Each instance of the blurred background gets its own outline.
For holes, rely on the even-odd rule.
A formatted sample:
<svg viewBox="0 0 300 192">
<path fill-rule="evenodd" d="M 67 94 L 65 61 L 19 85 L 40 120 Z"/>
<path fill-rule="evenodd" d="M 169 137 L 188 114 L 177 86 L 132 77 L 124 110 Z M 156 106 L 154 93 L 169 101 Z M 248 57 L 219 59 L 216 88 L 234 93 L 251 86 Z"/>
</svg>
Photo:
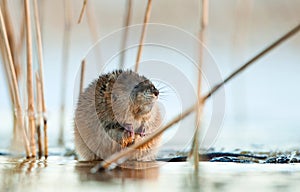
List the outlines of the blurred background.
<svg viewBox="0 0 300 192">
<path fill-rule="evenodd" d="M 219 150 L 223 149 L 228 150 L 240 149 L 247 150 L 284 150 L 298 147 L 300 142 L 300 91 L 297 85 L 300 81 L 300 54 L 300 34 L 297 34 L 266 56 L 225 86 L 225 115 L 216 139 L 210 146 Z M 117 31 L 123 27 L 126 8 L 126 0 L 89 0 L 86 13 L 81 24 L 77 24 L 83 1 L 77 0 L 69 1 L 70 19 L 70 36 L 69 59 L 63 64 L 63 43 L 65 27 L 66 1 L 56 0 L 39 0 L 39 5 L 42 29 L 44 53 L 44 67 L 45 95 L 48 110 L 47 114 L 49 123 L 49 141 L 50 147 L 57 147 L 60 124 L 60 95 L 62 83 L 62 65 L 67 65 L 65 97 L 66 113 L 64 124 L 64 138 L 67 146 L 72 147 L 73 131 L 73 115 L 76 103 L 78 76 L 81 61 L 86 55 L 89 60 L 89 53 L 95 51 L 95 47 L 88 52 L 98 39 L 105 38 L 111 34 L 121 37 Z M 268 45 L 276 40 L 300 22 L 299 18 L 300 8 L 300 0 L 283 1 L 279 0 L 209 0 L 209 24 L 207 28 L 205 44 L 210 53 L 210 57 L 218 67 L 221 77 L 225 78 L 235 69 L 244 63 Z M 199 31 L 201 8 L 200 1 L 192 0 L 185 1 L 177 0 L 154 0 L 150 19 L 150 23 L 164 24 L 174 26 L 189 36 L 197 38 Z M 0 149 L 9 148 L 12 135 L 13 119 L 5 74 L 1 66 L 0 76 Z M 179 62 L 184 62 L 177 54 L 171 56 L 164 52 L 156 52 L 152 49 L 144 49 L 141 62 L 149 60 L 156 54 L 161 54 L 161 58 L 172 64 L 185 75 L 194 86 L 197 78 L 197 73 L 187 70 L 187 66 L 193 65 Z M 184 149 L 188 146 L 190 136 L 193 131 L 194 118 L 190 116 L 176 129 L 186 129 L 188 137 L 178 139 L 168 144 L 167 148 L 174 147 Z M 170 94 L 162 103 L 166 102 L 165 106 L 166 122 L 185 108 L 178 100 L 175 94 Z M 22 1 L 8 1 L 9 10 L 14 22 L 12 24 L 16 32 L 20 31 L 21 20 L 23 12 Z M 133 0 L 131 25 L 142 24 L 147 1 L 141 1 Z M 204 109 L 204 125 L 211 120 L 211 102 Z M 100 46 L 97 63 L 106 62 L 101 59 L 110 46 Z M 130 66 L 134 65 L 136 48 L 126 58 L 126 64 Z M 160 31 L 150 27 L 146 37 L 160 37 Z M 177 38 L 179 49 L 183 49 L 189 45 L 183 41 L 185 39 Z M 90 18 L 94 18 L 92 32 L 88 22 L 87 12 Z M 117 38 L 111 42 L 117 46 L 121 46 L 121 40 Z M 197 46 L 189 48 L 197 59 Z M 204 81 L 204 92 L 208 91 L 211 86 Z M 37 68 L 37 58 L 34 56 L 34 68 Z M 172 109 L 172 105 L 181 107 L 183 109 Z M 133 33 L 137 42 L 140 35 Z M 21 64 L 25 66 L 25 53 Z M 20 89 L 24 92 L 26 88 L 22 84 Z M 86 87 L 90 81 L 87 77 L 85 84 Z M 104 69 L 109 72 L 113 67 Z M 158 64 L 155 69 L 160 69 Z M 27 79 L 23 74 L 22 79 Z M 26 108 L 25 97 L 23 99 Z"/>
</svg>

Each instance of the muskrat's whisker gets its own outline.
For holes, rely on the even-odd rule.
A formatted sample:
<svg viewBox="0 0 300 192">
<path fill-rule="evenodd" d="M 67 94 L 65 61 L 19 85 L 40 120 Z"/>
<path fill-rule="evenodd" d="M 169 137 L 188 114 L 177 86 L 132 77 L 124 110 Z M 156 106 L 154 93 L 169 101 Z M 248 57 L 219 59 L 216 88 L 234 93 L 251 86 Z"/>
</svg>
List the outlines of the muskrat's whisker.
<svg viewBox="0 0 300 192">
<path fill-rule="evenodd" d="M 162 94 L 163 95 L 159 95 L 158 98 L 160 99 L 161 98 L 163 99 L 167 99 L 173 96 L 169 95 L 166 95 Z"/>
<path fill-rule="evenodd" d="M 158 100 L 164 101 L 168 101 L 168 99 L 166 98 L 159 98 Z"/>
<path fill-rule="evenodd" d="M 167 95 L 167 96 L 176 94 L 176 93 L 174 90 L 173 92 L 169 91 L 160 91 L 159 94 L 159 96 L 166 95 Z"/>
<path fill-rule="evenodd" d="M 158 87 L 163 83 L 159 81 L 158 82 L 155 82 L 151 77 L 150 79 L 154 84 L 157 88 Z M 157 86 L 156 84 L 157 83 Z"/>
<path fill-rule="evenodd" d="M 161 98 L 160 96 L 159 100 L 167 101 L 167 99 L 165 98 Z"/>
<path fill-rule="evenodd" d="M 172 94 L 164 92 L 162 93 L 160 92 L 158 97 L 168 97 Z"/>
<path fill-rule="evenodd" d="M 158 92 L 166 92 L 166 91 L 170 92 L 174 92 L 176 91 L 168 86 L 162 86 L 164 87 L 160 87 L 156 88 L 160 91 Z"/>
<path fill-rule="evenodd" d="M 175 93 L 175 91 L 170 89 L 168 90 L 159 90 L 159 93 Z"/>
<path fill-rule="evenodd" d="M 162 88 L 169 87 L 166 83 L 162 82 L 156 82 L 158 83 L 154 82 L 155 87 L 159 89 Z"/>
<path fill-rule="evenodd" d="M 163 93 L 162 94 L 160 93 L 158 97 L 161 98 L 167 98 L 174 97 L 174 95 L 173 94 L 169 94 Z"/>
<path fill-rule="evenodd" d="M 159 98 L 168 98 L 170 96 L 168 95 L 160 95 Z"/>
<path fill-rule="evenodd" d="M 162 85 L 164 86 L 159 85 L 155 86 L 159 89 L 171 88 L 167 85 Z"/>
<path fill-rule="evenodd" d="M 172 94 L 177 92 L 173 91 L 169 90 L 170 91 L 159 91 L 160 96 L 162 94 L 171 94 L 172 92 Z"/>
</svg>

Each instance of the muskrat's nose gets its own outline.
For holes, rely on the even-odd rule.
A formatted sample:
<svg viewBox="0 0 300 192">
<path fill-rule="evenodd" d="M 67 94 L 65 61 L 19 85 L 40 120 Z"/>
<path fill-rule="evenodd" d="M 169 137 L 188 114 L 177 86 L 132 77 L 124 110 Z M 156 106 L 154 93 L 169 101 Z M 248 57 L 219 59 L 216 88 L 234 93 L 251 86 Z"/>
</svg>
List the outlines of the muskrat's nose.
<svg viewBox="0 0 300 192">
<path fill-rule="evenodd" d="M 154 95 L 157 96 L 159 95 L 159 91 L 156 89 L 154 89 L 153 92 Z"/>
</svg>

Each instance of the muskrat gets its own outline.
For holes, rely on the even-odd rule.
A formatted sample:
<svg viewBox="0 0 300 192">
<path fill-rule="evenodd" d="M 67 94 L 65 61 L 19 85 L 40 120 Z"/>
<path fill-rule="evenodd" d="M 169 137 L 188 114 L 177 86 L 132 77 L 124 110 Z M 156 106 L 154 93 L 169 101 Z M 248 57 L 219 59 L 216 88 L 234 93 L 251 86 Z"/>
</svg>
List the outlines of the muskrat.
<svg viewBox="0 0 300 192">
<path fill-rule="evenodd" d="M 84 160 L 102 160 L 108 157 L 114 153 L 123 149 L 142 139 L 147 135 L 150 134 L 160 127 L 162 120 L 160 111 L 157 102 L 159 91 L 149 79 L 130 70 L 126 71 L 118 70 L 100 76 L 95 80 L 80 94 L 75 114 L 75 124 L 74 128 L 75 134 L 75 148 L 80 157 Z M 136 150 L 130 158 L 131 160 L 146 161 L 156 160 L 155 159 L 161 137 L 157 137 Z"/>
</svg>

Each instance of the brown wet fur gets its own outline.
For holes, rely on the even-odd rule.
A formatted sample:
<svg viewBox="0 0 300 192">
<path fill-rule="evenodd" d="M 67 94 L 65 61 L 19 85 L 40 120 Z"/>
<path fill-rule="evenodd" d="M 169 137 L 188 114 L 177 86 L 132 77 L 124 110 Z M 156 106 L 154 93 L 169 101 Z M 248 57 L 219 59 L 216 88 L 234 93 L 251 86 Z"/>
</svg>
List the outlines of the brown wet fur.
<svg viewBox="0 0 300 192">
<path fill-rule="evenodd" d="M 102 75 L 96 80 L 91 83 L 80 96 L 75 114 L 75 145 L 77 153 L 85 160 L 93 160 L 104 159 L 116 152 L 121 150 L 144 138 L 137 131 L 140 127 L 144 127 L 146 136 L 154 132 L 161 124 L 161 115 L 156 101 L 157 97 L 155 90 L 158 92 L 152 83 L 145 77 L 131 71 L 123 71 L 119 70 L 106 74 Z M 154 160 L 157 152 L 160 141 L 160 136 L 136 150 L 136 153 L 130 158 L 133 160 L 139 160 L 143 161 Z M 136 134 L 131 134 L 124 128 L 126 124 L 131 124 Z"/>
</svg>

